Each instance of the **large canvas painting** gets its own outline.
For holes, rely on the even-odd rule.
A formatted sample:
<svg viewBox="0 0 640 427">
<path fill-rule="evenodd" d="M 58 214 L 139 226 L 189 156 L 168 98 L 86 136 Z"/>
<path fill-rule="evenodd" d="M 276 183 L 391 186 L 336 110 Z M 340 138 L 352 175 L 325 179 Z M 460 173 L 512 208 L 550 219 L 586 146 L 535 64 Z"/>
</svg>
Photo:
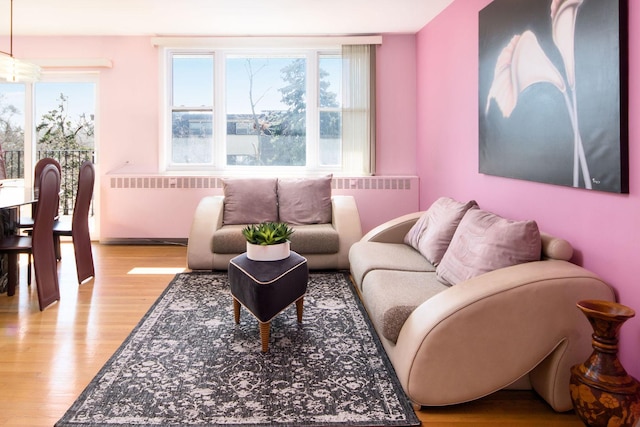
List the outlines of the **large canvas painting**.
<svg viewBox="0 0 640 427">
<path fill-rule="evenodd" d="M 479 169 L 480 173 L 593 190 L 621 193 L 628 193 L 627 66 L 626 0 L 495 0 L 479 12 Z"/>
</svg>

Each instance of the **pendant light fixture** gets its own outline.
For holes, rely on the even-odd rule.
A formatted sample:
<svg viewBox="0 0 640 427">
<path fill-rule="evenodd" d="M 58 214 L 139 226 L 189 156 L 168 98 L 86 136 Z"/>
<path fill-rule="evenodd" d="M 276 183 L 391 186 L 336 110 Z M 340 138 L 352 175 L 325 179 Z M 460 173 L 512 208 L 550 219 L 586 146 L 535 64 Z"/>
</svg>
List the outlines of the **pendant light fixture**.
<svg viewBox="0 0 640 427">
<path fill-rule="evenodd" d="M 0 51 L 0 81 L 13 82 L 31 82 L 39 80 L 41 71 L 40 67 L 35 64 L 13 58 L 13 0 L 10 0 L 10 16 L 9 39 L 9 52 Z"/>
</svg>

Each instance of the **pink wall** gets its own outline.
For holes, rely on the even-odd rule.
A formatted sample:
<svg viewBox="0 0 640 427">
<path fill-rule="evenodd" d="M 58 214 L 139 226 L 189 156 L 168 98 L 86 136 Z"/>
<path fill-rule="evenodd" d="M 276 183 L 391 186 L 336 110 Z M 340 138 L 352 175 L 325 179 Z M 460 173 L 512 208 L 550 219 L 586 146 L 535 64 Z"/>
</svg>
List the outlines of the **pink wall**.
<svg viewBox="0 0 640 427">
<path fill-rule="evenodd" d="M 630 195 L 617 195 L 483 175 L 478 172 L 478 11 L 488 4 L 491 0 L 456 0 L 438 17 L 417 34 L 418 107 L 417 134 L 418 171 L 422 184 L 420 205 L 425 208 L 440 195 L 447 195 L 461 200 L 476 199 L 481 207 L 510 218 L 537 220 L 541 229 L 565 238 L 573 244 L 577 251 L 574 261 L 597 273 L 615 288 L 620 302 L 640 312 L 640 261 L 640 155 L 638 148 L 640 137 L 640 122 L 634 120 L 640 113 L 640 46 L 632 41 L 640 40 L 640 2 L 629 1 L 630 50 L 629 55 L 629 139 Z M 631 375 L 640 378 L 640 315 L 624 323 L 621 333 L 621 361 Z"/>
<path fill-rule="evenodd" d="M 377 49 L 377 65 L 376 69 L 377 89 L 377 175 L 415 175 L 417 170 L 415 153 L 416 141 L 416 40 L 415 35 L 384 35 L 383 44 Z"/>
<path fill-rule="evenodd" d="M 219 189 L 167 188 L 140 189 L 112 188 L 110 178 L 119 176 L 136 177 L 148 177 L 158 175 L 159 142 L 159 96 L 160 90 L 158 52 L 148 37 L 23 37 L 15 39 L 14 52 L 20 58 L 106 58 L 113 62 L 112 68 L 99 69 L 99 125 L 98 188 L 97 195 L 100 200 L 100 240 L 187 238 L 195 206 L 205 194 L 220 193 Z M 378 175 L 416 176 L 416 65 L 415 35 L 384 35 L 382 46 L 377 49 L 378 158 L 377 163 Z M 360 208 L 363 226 L 366 231 L 388 219 L 418 209 L 418 184 L 414 178 L 411 189 L 375 191 L 364 188 L 341 189 L 335 192 L 353 194 Z"/>
<path fill-rule="evenodd" d="M 105 58 L 112 61 L 112 68 L 99 68 L 91 70 L 99 73 L 98 93 L 99 141 L 100 147 L 99 173 L 104 174 L 123 165 L 125 161 L 129 161 L 131 167 L 138 171 L 150 172 L 157 171 L 158 157 L 158 59 L 156 51 L 148 37 L 23 37 L 14 40 L 14 53 L 21 58 L 53 59 L 86 58 Z"/>
</svg>

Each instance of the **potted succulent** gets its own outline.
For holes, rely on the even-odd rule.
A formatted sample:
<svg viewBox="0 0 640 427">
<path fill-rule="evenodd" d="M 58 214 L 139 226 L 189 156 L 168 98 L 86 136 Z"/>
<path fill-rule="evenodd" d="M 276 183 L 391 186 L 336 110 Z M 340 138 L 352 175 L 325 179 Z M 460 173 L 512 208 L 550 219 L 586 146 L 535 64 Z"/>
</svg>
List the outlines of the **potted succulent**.
<svg viewBox="0 0 640 427">
<path fill-rule="evenodd" d="M 247 257 L 252 260 L 259 261 L 272 261 L 284 259 L 288 257 L 290 253 L 290 243 L 289 239 L 294 231 L 288 224 L 280 222 L 264 222 L 262 223 L 249 225 L 242 229 L 242 233 L 247 242 Z"/>
</svg>

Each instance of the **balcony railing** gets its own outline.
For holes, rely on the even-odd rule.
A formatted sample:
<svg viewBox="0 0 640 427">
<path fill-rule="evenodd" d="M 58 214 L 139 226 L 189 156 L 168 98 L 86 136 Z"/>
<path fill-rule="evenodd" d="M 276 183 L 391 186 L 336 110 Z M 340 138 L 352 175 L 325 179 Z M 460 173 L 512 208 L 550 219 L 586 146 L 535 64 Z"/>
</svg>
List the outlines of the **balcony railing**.
<svg viewBox="0 0 640 427">
<path fill-rule="evenodd" d="M 86 160 L 90 160 L 95 163 L 95 150 L 40 150 L 36 152 L 36 161 L 46 157 L 50 157 L 55 159 L 61 164 L 61 180 L 60 211 L 61 215 L 71 215 L 75 201 L 75 195 L 80 165 Z M 6 178 L 11 179 L 19 179 L 25 177 L 24 170 L 24 152 L 21 150 L 6 150 L 4 153 L 6 174 Z"/>
</svg>

